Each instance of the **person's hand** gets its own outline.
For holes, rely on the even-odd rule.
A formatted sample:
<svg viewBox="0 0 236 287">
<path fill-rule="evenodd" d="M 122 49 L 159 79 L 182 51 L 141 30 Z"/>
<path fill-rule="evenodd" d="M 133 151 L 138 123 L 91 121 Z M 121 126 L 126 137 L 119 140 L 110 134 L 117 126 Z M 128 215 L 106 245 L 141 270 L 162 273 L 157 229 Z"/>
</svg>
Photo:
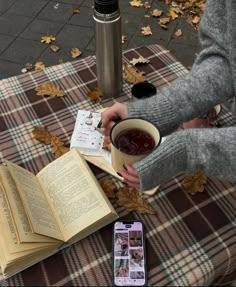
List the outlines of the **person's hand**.
<svg viewBox="0 0 236 287">
<path fill-rule="evenodd" d="M 102 126 L 103 133 L 105 137 L 104 140 L 105 143 L 108 144 L 110 143 L 109 134 L 111 128 L 115 123 L 118 120 L 126 118 L 128 115 L 128 111 L 126 105 L 117 102 L 112 106 L 103 112 L 101 116 Z"/>
<path fill-rule="evenodd" d="M 134 168 L 130 165 L 126 164 L 124 167 L 126 168 L 120 171 L 119 170 L 119 174 L 123 177 L 125 183 L 126 183 L 131 187 L 135 187 L 133 188 L 139 189 L 140 185 L 140 180 L 138 175 Z"/>
</svg>

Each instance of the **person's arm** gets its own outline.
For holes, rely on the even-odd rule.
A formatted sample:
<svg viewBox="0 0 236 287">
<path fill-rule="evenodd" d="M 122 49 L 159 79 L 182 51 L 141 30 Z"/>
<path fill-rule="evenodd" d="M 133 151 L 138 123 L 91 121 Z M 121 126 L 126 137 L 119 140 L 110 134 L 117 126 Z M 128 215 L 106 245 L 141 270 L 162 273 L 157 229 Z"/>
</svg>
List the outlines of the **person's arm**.
<svg viewBox="0 0 236 287">
<path fill-rule="evenodd" d="M 167 136 L 165 141 L 153 152 L 151 154 L 141 161 L 134 163 L 133 166 L 138 175 L 140 184 L 140 190 L 147 190 L 164 183 L 179 172 L 191 173 L 201 169 L 208 175 L 232 182 L 236 182 L 236 151 L 235 147 L 236 137 L 236 127 L 229 128 L 197 129 L 189 129 L 176 132 L 169 136 Z M 126 181 L 128 175 L 126 171 L 121 171 Z"/>
<path fill-rule="evenodd" d="M 159 91 L 157 95 L 149 99 L 141 100 L 127 104 L 128 110 L 128 116 L 142 117 L 152 121 L 157 124 L 163 135 L 169 134 L 177 128 L 180 124 L 204 113 L 215 105 L 221 103 L 234 96 L 233 82 L 229 60 L 228 50 L 229 44 L 229 40 L 227 28 L 227 6 L 224 1 L 218 0 L 208 0 L 206 9 L 200 25 L 200 38 L 203 49 L 197 58 L 190 73 L 184 78 L 178 78 L 175 82 Z"/>
</svg>

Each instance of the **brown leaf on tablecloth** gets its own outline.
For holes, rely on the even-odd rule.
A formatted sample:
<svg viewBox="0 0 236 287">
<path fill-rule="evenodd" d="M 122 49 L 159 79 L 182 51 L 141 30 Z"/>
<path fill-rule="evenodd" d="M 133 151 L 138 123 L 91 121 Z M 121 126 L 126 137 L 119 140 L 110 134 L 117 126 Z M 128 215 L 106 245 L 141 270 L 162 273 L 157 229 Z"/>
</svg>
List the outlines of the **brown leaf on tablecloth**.
<svg viewBox="0 0 236 287">
<path fill-rule="evenodd" d="M 45 68 L 45 64 L 42 62 L 36 62 L 34 65 L 34 69 L 37 70 L 43 70 Z"/>
<path fill-rule="evenodd" d="M 50 144 L 51 145 L 53 154 L 55 159 L 59 157 L 69 151 L 69 148 L 65 147 L 63 141 L 57 136 L 51 135 L 48 131 L 47 127 L 43 126 L 37 126 L 33 128 L 32 132 L 33 138 L 44 144 L 48 145 Z"/>
<path fill-rule="evenodd" d="M 141 27 L 142 31 L 141 33 L 146 36 L 151 35 L 152 35 L 152 31 L 150 26 L 149 25 L 145 27 Z"/>
<path fill-rule="evenodd" d="M 129 83 L 133 84 L 145 81 L 144 73 L 143 71 L 139 71 L 138 69 L 131 67 L 126 64 L 124 64 L 123 67 L 123 79 L 127 81 Z"/>
<path fill-rule="evenodd" d="M 94 88 L 91 92 L 90 90 L 87 94 L 87 96 L 91 101 L 100 102 L 102 101 L 102 94 L 98 87 Z"/>
<path fill-rule="evenodd" d="M 41 37 L 41 42 L 43 43 L 50 44 L 53 40 L 54 42 L 56 38 L 54 37 L 56 36 L 51 35 L 46 35 Z"/>
<path fill-rule="evenodd" d="M 55 136 L 51 136 L 51 141 L 52 151 L 54 155 L 55 160 L 56 159 L 60 157 L 62 155 L 69 151 L 69 148 L 65 147 L 63 142 L 59 137 Z"/>
<path fill-rule="evenodd" d="M 71 50 L 71 54 L 72 58 L 76 58 L 80 56 L 82 53 L 78 48 L 72 48 Z"/>
<path fill-rule="evenodd" d="M 33 138 L 41 142 L 42 143 L 47 144 L 47 145 L 51 143 L 51 136 L 49 132 L 48 131 L 47 127 L 43 126 L 35 126 L 32 131 Z"/>
<path fill-rule="evenodd" d="M 60 87 L 52 83 L 48 82 L 46 82 L 35 88 L 36 93 L 37 91 L 36 95 L 43 96 L 53 96 L 60 97 L 65 95 L 64 91 L 61 90 Z"/>
<path fill-rule="evenodd" d="M 158 9 L 154 9 L 152 13 L 152 16 L 155 17 L 160 17 L 163 13 L 163 11 Z"/>
<path fill-rule="evenodd" d="M 119 190 L 116 194 L 116 195 L 118 199 L 116 203 L 121 206 L 125 208 L 130 211 L 135 210 L 133 211 L 138 211 L 141 213 L 156 214 L 157 212 L 142 196 L 139 191 L 134 188 L 124 187 L 123 187 L 119 189 Z"/>
<path fill-rule="evenodd" d="M 206 184 L 207 182 L 207 178 L 206 174 L 202 171 L 198 171 L 190 175 L 184 177 L 183 181 L 182 181 L 181 185 L 186 192 L 194 193 L 199 192 L 203 192 Z"/>
<path fill-rule="evenodd" d="M 142 1 L 138 0 L 133 0 L 129 2 L 132 7 L 139 7 L 143 6 L 143 5 Z"/>
<path fill-rule="evenodd" d="M 150 62 L 149 60 L 144 58 L 144 57 L 141 56 L 137 58 L 133 58 L 133 59 L 129 61 L 131 65 L 132 64 L 134 66 L 138 64 L 146 64 Z"/>
<path fill-rule="evenodd" d="M 103 179 L 99 179 L 99 182 L 101 186 L 108 198 L 116 198 L 115 192 L 114 192 L 116 188 L 114 183 L 111 179 L 101 178 Z"/>
</svg>

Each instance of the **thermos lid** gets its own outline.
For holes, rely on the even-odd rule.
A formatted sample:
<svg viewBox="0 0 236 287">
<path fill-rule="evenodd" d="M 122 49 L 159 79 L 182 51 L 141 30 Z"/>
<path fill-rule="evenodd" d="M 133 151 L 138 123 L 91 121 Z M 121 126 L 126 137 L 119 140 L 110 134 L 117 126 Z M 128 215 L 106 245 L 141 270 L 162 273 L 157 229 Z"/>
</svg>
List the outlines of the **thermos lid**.
<svg viewBox="0 0 236 287">
<path fill-rule="evenodd" d="M 119 9 L 118 0 L 95 0 L 94 5 L 95 3 L 94 7 L 97 12 L 103 14 L 111 14 L 115 12 Z"/>
</svg>

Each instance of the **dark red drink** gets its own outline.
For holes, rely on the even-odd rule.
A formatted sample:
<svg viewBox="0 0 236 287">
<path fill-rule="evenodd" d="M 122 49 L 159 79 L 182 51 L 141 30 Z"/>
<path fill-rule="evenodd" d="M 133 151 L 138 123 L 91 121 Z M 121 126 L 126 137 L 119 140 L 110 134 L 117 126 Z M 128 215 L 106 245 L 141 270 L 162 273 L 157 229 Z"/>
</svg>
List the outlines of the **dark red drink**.
<svg viewBox="0 0 236 287">
<path fill-rule="evenodd" d="M 150 151 L 155 147 L 155 143 L 154 139 L 150 134 L 143 130 L 135 128 L 131 128 L 133 129 L 127 129 L 121 132 L 116 136 L 115 140 L 115 144 L 117 148 L 121 151 L 125 153 L 134 155 L 146 153 Z"/>
</svg>

